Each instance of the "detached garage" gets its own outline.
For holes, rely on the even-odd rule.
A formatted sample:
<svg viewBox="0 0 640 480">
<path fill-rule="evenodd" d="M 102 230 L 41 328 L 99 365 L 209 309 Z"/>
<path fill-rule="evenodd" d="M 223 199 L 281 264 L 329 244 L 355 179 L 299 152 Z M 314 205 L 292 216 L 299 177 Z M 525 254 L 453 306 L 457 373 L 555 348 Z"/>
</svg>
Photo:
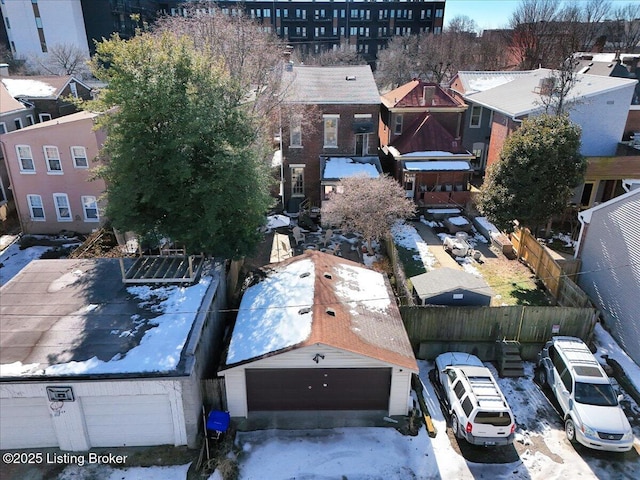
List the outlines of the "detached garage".
<svg viewBox="0 0 640 480">
<path fill-rule="evenodd" d="M 388 415 L 405 415 L 408 411 L 411 376 L 418 368 L 394 298 L 385 277 L 359 264 L 317 251 L 308 251 L 303 255 L 264 268 L 265 275 L 260 282 L 248 288 L 243 296 L 229 347 L 225 367 L 218 373 L 225 377 L 228 410 L 234 417 L 250 417 L 253 411 L 311 411 L 326 410 L 381 411 Z"/>
<path fill-rule="evenodd" d="M 83 451 L 96 447 L 171 445 L 196 446 L 201 422 L 201 380 L 210 361 L 220 344 L 224 326 L 220 312 L 225 306 L 224 268 L 210 264 L 204 265 L 200 277 L 184 284 L 124 285 L 118 259 L 91 260 L 35 260 L 0 289 L 0 449 L 57 447 L 69 451 Z"/>
</svg>

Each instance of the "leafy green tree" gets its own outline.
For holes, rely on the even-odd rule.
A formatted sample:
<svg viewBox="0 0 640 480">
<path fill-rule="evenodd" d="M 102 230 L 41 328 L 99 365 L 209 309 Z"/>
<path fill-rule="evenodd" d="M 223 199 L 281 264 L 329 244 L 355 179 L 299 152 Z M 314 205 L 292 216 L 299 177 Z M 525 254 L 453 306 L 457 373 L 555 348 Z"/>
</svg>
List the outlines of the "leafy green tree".
<svg viewBox="0 0 640 480">
<path fill-rule="evenodd" d="M 260 239 L 258 229 L 271 202 L 269 195 L 269 179 L 253 118 L 245 107 L 237 105 L 238 85 L 219 64 L 214 63 L 204 50 L 195 50 L 191 39 L 164 32 L 160 34 L 141 33 L 127 42 L 115 36 L 98 44 L 92 64 L 94 74 L 108 85 L 93 108 L 100 107 L 108 111 L 100 119 L 100 125 L 108 132 L 104 148 L 105 163 L 100 173 L 107 182 L 107 215 L 115 228 L 144 235 L 153 234 L 166 236 L 189 251 L 227 257 L 239 257 L 251 252 Z"/>
<path fill-rule="evenodd" d="M 508 137 L 501 152 L 499 161 L 489 167 L 481 192 L 478 205 L 480 212 L 500 229 L 509 232 L 513 231 L 515 219 L 524 227 L 534 228 L 546 222 L 555 214 L 563 213 L 573 193 L 574 188 L 582 182 L 587 162 L 579 153 L 581 132 L 580 128 L 571 122 L 566 115 L 554 116 L 544 114 L 539 116 L 526 119 L 518 130 Z"/>
</svg>

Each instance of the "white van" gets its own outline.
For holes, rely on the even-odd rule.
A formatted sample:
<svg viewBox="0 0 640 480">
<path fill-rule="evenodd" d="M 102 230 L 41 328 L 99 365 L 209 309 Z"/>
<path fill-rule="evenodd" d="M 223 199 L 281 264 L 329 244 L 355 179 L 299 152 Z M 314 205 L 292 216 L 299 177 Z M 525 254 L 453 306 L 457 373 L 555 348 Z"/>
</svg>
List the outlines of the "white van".
<svg viewBox="0 0 640 480">
<path fill-rule="evenodd" d="M 608 377 L 588 348 L 579 338 L 564 336 L 556 336 L 549 341 L 539 355 L 536 377 L 540 385 L 548 385 L 561 407 L 567 439 L 572 443 L 576 442 L 593 449 L 624 452 L 632 449 L 634 438 L 630 424 L 619 404 L 622 397 L 616 395 Z"/>
<path fill-rule="evenodd" d="M 513 414 L 497 383 L 489 370 L 475 355 L 459 352 L 450 352 L 439 355 L 435 360 L 436 366 L 435 378 L 443 389 L 443 400 L 451 417 L 452 431 L 457 438 L 462 438 L 472 444 L 488 446 L 501 445 L 508 445 L 514 442 L 516 424 Z"/>
</svg>

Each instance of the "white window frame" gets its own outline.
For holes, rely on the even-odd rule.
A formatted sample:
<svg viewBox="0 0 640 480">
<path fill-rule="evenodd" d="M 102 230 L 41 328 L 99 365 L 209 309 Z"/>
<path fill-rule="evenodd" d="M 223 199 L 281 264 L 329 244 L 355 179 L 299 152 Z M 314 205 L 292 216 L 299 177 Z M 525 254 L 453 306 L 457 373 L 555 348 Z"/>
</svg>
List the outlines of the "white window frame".
<svg viewBox="0 0 640 480">
<path fill-rule="evenodd" d="M 290 167 L 291 191 L 291 196 L 298 198 L 305 196 L 304 189 L 305 191 L 304 173 L 305 165 L 301 164 L 291 164 Z M 298 182 L 298 175 L 300 175 L 301 182 Z"/>
<path fill-rule="evenodd" d="M 298 148 L 302 148 L 302 115 L 296 114 L 291 117 L 290 126 L 290 147 Z"/>
<path fill-rule="evenodd" d="M 47 168 L 47 173 L 53 175 L 62 175 L 63 173 L 62 163 L 59 150 L 57 146 L 49 145 L 43 145 L 43 151 Z M 55 149 L 50 152 L 57 152 L 57 158 L 49 156 L 51 155 L 48 153 L 48 149 Z M 51 161 L 57 161 L 59 165 L 59 169 L 52 168 Z"/>
<path fill-rule="evenodd" d="M 16 145 L 16 153 L 18 161 L 21 174 L 36 174 L 35 162 L 33 156 L 32 148 L 28 145 Z M 30 157 L 22 157 L 20 151 L 22 147 L 28 149 Z M 24 168 L 23 160 L 30 160 L 32 168 Z"/>
<path fill-rule="evenodd" d="M 39 114 L 39 119 L 40 123 L 52 120 L 52 116 L 50 114 L 46 113 L 43 113 Z"/>
<path fill-rule="evenodd" d="M 402 134 L 403 124 L 403 115 L 401 114 L 397 114 L 397 113 L 393 115 L 394 119 L 394 135 L 400 135 Z"/>
<path fill-rule="evenodd" d="M 58 222 L 69 222 L 73 221 L 73 217 L 69 201 L 68 195 L 65 193 L 54 193 L 53 195 L 54 205 Z M 62 216 L 61 214 L 63 209 L 66 209 L 68 213 L 68 216 Z M 63 200 L 63 203 L 60 203 L 59 200 Z"/>
<path fill-rule="evenodd" d="M 470 128 L 480 128 L 481 126 L 482 115 L 483 111 L 483 107 L 480 105 L 472 105 L 470 112 L 469 127 Z M 479 111 L 477 115 L 474 114 L 474 110 L 475 112 L 477 108 Z M 473 120 L 475 119 L 473 118 L 477 118 L 477 122 Z"/>
<path fill-rule="evenodd" d="M 21 118 L 16 118 L 14 119 L 14 123 L 15 125 L 17 130 L 19 130 L 23 128 L 24 126 Z"/>
<path fill-rule="evenodd" d="M 84 214 L 84 222 L 100 222 L 100 216 L 96 196 L 81 196 L 81 200 Z M 88 210 L 95 210 L 95 214 L 96 214 L 95 218 L 90 217 L 88 214 Z"/>
<path fill-rule="evenodd" d="M 371 135 L 367 133 L 365 134 L 356 134 L 355 136 L 354 147 L 354 154 L 358 156 L 357 149 L 357 145 L 359 136 L 360 137 L 362 137 L 362 151 L 359 156 L 364 156 L 368 155 L 369 151 L 369 135 Z"/>
<path fill-rule="evenodd" d="M 338 140 L 339 128 L 339 124 L 340 114 L 329 114 L 327 115 L 323 115 L 324 133 L 324 141 L 323 148 L 338 148 L 339 145 Z M 331 130 L 335 130 L 334 137 L 332 140 Z M 335 121 L 335 125 L 331 128 L 330 124 Z"/>
<path fill-rule="evenodd" d="M 4 122 L 0 122 L 0 134 L 8 133 L 7 132 L 6 123 Z"/>
<path fill-rule="evenodd" d="M 71 156 L 73 160 L 73 164 L 74 168 L 86 169 L 89 167 L 87 154 L 85 146 L 71 146 L 70 149 Z M 79 165 L 77 160 L 81 158 L 84 159 L 85 165 Z M 77 155 L 75 149 L 82 149 L 83 155 Z"/>
<path fill-rule="evenodd" d="M 78 98 L 78 93 L 77 86 L 76 82 L 73 82 L 73 81 L 69 83 L 69 86 L 71 93 L 74 97 L 74 98 Z"/>
<path fill-rule="evenodd" d="M 41 196 L 36 194 L 27 194 L 27 201 L 29 208 L 30 213 L 30 217 L 32 221 L 46 221 L 46 216 Z M 40 208 L 42 212 L 42 216 L 36 216 L 34 209 Z"/>
<path fill-rule="evenodd" d="M 35 120 L 33 115 L 27 115 L 26 117 L 28 122 L 28 126 L 30 126 L 35 124 Z"/>
</svg>

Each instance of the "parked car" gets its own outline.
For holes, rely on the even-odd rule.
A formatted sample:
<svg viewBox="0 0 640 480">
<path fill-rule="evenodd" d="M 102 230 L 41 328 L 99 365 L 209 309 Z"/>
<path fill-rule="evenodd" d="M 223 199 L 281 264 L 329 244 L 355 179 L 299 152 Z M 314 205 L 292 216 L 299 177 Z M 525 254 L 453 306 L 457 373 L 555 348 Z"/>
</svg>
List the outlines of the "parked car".
<svg viewBox="0 0 640 480">
<path fill-rule="evenodd" d="M 581 339 L 567 336 L 557 336 L 548 341 L 539 355 L 536 377 L 541 386 L 547 385 L 558 402 L 565 424 L 566 438 L 573 443 L 578 442 L 587 447 L 599 450 L 618 451 L 622 452 L 630 450 L 633 445 L 633 433 L 629 422 L 619 403 L 623 395 L 616 395 L 609 379 L 602 367 Z"/>
<path fill-rule="evenodd" d="M 449 352 L 439 355 L 436 359 L 435 378 L 438 384 L 436 391 L 440 390 L 439 395 L 451 419 L 452 430 L 455 436 L 472 444 L 485 446 L 506 445 L 513 443 L 516 425 L 512 411 L 489 369 L 476 356 L 461 352 Z"/>
</svg>

